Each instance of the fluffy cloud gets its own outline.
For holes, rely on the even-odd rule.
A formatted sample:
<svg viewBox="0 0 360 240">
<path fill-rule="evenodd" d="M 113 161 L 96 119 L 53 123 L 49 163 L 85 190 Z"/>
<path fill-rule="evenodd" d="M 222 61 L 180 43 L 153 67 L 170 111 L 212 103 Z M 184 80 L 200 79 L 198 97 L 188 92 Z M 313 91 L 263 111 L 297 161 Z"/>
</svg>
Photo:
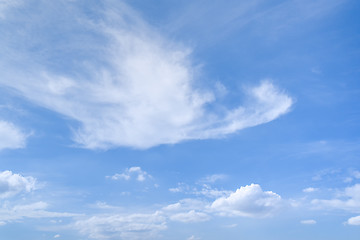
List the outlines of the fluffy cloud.
<svg viewBox="0 0 360 240">
<path fill-rule="evenodd" d="M 159 231 L 165 230 L 167 228 L 166 223 L 166 219 L 160 212 L 156 212 L 152 214 L 141 214 L 119 215 L 121 214 L 98 216 L 94 216 L 87 219 L 82 220 L 78 220 L 75 224 L 75 228 L 79 230 L 83 234 L 95 239 L 107 239 L 111 238 L 122 239 L 148 239 L 157 238 Z"/>
<path fill-rule="evenodd" d="M 42 45 L 47 47 L 48 51 L 38 53 L 29 46 L 29 50 L 18 53 L 16 49 L 7 49 L 14 52 L 11 56 L 27 54 L 21 64 L 6 64 L 12 61 L 4 56 L 0 57 L 1 71 L 6 73 L 0 80 L 0 84 L 12 88 L 31 101 L 77 121 L 79 125 L 74 129 L 74 140 L 82 147 L 93 149 L 100 148 L 104 149 L 120 146 L 126 146 L 138 148 L 147 148 L 162 144 L 174 144 L 185 140 L 196 139 L 218 138 L 245 128 L 269 122 L 288 112 L 293 101 L 287 94 L 280 90 L 269 81 L 263 81 L 260 85 L 247 89 L 245 93 L 248 97 L 247 104 L 220 112 L 211 112 L 209 107 L 216 99 L 211 91 L 196 87 L 196 82 L 199 77 L 199 69 L 191 61 L 191 50 L 168 40 L 148 25 L 132 10 L 124 4 L 117 6 L 113 3 L 111 8 L 102 9 L 104 14 L 98 22 L 78 18 L 85 15 L 64 11 L 60 14 L 69 14 L 61 19 L 73 19 L 66 30 L 58 27 L 50 30 L 65 39 L 85 39 L 81 41 L 93 43 L 79 45 L 68 40 L 63 46 L 66 51 L 57 51 L 45 34 L 32 33 L 32 26 L 37 25 L 36 31 L 47 28 L 41 26 L 49 21 L 33 22 L 26 17 L 27 28 L 20 30 Z M 47 64 L 51 61 L 53 65 L 79 61 L 75 69 L 68 65 L 54 72 Z M 30 66 L 20 71 L 15 66 Z M 36 66 L 28 59 L 37 58 Z M 77 5 L 73 0 L 62 3 Z M 71 9 L 77 9 L 74 5 Z M 65 52 L 73 53 L 66 55 Z"/>
<path fill-rule="evenodd" d="M 280 206 L 281 202 L 281 197 L 277 194 L 271 191 L 263 191 L 259 184 L 252 184 L 238 189 L 227 197 L 222 197 L 217 199 L 212 203 L 211 208 L 215 211 L 222 215 L 236 216 L 253 217 L 265 217 L 270 215 Z"/>
<path fill-rule="evenodd" d="M 312 204 L 320 208 L 327 208 L 342 209 L 347 211 L 356 212 L 360 212 L 360 184 L 356 184 L 352 186 L 345 188 L 345 190 L 339 194 L 340 195 L 336 198 L 328 200 L 316 199 L 312 200 Z"/>
<path fill-rule="evenodd" d="M 0 150 L 5 149 L 14 149 L 21 148 L 25 147 L 27 135 L 21 131 L 18 127 L 13 124 L 9 122 L 3 121 L 0 120 Z"/>
<path fill-rule="evenodd" d="M 149 178 L 153 178 L 148 173 L 140 169 L 142 168 L 138 167 L 132 167 L 127 169 L 126 168 L 125 172 L 119 174 L 119 173 L 116 174 L 112 176 L 107 176 L 107 178 L 112 178 L 110 179 L 117 180 L 121 179 L 125 180 L 129 180 L 133 177 L 135 177 L 137 181 L 141 181 L 140 182 L 144 181 Z"/>
<path fill-rule="evenodd" d="M 347 220 L 347 224 L 352 225 L 360 225 L 360 216 L 355 216 L 357 217 L 352 217 Z"/>
<path fill-rule="evenodd" d="M 0 172 L 0 198 L 6 198 L 11 197 L 19 193 L 24 192 L 29 192 L 35 189 L 35 187 L 36 179 L 30 176 L 28 177 L 24 177 L 18 174 L 14 174 L 10 171 L 2 171 L 4 172 Z"/>
</svg>

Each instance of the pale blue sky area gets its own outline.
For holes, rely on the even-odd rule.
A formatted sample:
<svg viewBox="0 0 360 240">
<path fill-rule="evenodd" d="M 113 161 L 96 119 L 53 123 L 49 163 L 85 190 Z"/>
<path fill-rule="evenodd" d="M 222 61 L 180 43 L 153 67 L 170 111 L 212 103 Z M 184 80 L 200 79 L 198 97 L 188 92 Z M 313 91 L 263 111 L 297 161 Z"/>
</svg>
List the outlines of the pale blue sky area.
<svg viewBox="0 0 360 240">
<path fill-rule="evenodd" d="M 256 0 L 252 1 L 158 0 L 97 1 L 73 0 L 46 1 L 42 0 L 0 0 L 0 239 L 23 240 L 159 239 L 194 240 L 240 239 L 245 240 L 336 240 L 340 239 L 357 240 L 360 235 L 360 35 L 359 2 L 354 0 Z"/>
</svg>

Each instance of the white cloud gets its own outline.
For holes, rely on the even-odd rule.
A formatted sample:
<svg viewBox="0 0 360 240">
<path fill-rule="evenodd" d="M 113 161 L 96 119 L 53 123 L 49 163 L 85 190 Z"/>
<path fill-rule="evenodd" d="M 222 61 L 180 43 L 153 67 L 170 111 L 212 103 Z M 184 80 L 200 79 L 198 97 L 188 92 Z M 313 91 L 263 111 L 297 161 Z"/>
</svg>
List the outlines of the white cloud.
<svg viewBox="0 0 360 240">
<path fill-rule="evenodd" d="M 357 217 L 352 217 L 347 220 L 347 224 L 352 225 L 356 225 L 360 226 L 360 216 L 355 216 Z"/>
<path fill-rule="evenodd" d="M 327 209 L 331 208 L 336 209 L 340 209 L 352 212 L 359 212 L 360 214 L 360 184 L 356 184 L 352 186 L 345 188 L 345 190 L 341 192 L 337 198 L 332 199 L 328 200 L 316 199 L 312 200 L 312 204 L 317 207 L 320 208 L 325 208 Z"/>
<path fill-rule="evenodd" d="M 217 199 L 212 203 L 211 208 L 215 211 L 222 215 L 234 216 L 255 217 L 265 217 L 271 215 L 276 209 L 280 207 L 281 201 L 281 197 L 277 194 L 271 191 L 263 191 L 259 184 L 252 184 L 238 189 L 227 197 L 222 197 Z"/>
<path fill-rule="evenodd" d="M 190 210 L 189 212 L 176 213 L 176 214 L 170 216 L 170 220 L 174 221 L 187 222 L 185 223 L 194 222 L 201 222 L 210 220 L 210 216 L 205 213 L 201 212 L 198 212 L 194 210 Z"/>
<path fill-rule="evenodd" d="M 148 239 L 157 238 L 160 231 L 167 229 L 166 220 L 160 212 L 156 212 L 152 214 L 136 214 L 122 215 L 118 214 L 110 215 L 94 216 L 87 219 L 82 220 L 78 220 L 75 224 L 75 228 L 79 230 L 81 234 L 86 235 L 91 238 L 98 239 L 113 239 L 111 238 L 120 239 Z"/>
<path fill-rule="evenodd" d="M 302 224 L 309 225 L 313 225 L 317 223 L 315 220 L 309 219 L 311 220 L 303 220 L 299 222 Z"/>
<path fill-rule="evenodd" d="M 29 192 L 35 189 L 36 179 L 30 176 L 28 177 L 24 177 L 18 174 L 15 174 L 10 171 L 2 171 L 4 172 L 0 172 L 0 198 L 6 198 L 11 197 L 19 193 L 24 192 Z"/>
<path fill-rule="evenodd" d="M 217 181 L 226 179 L 227 177 L 226 175 L 222 174 L 215 174 L 207 176 L 206 177 L 201 179 L 199 182 L 204 183 L 213 183 Z"/>
<path fill-rule="evenodd" d="M 54 238 L 60 238 L 60 236 L 61 235 L 58 234 L 54 235 Z"/>
<path fill-rule="evenodd" d="M 197 195 L 201 195 L 205 196 L 209 198 L 217 198 L 227 196 L 232 193 L 230 192 L 232 191 L 224 190 L 219 190 L 210 186 L 206 184 L 204 184 L 201 190 L 194 189 L 193 194 Z"/>
<path fill-rule="evenodd" d="M 6 205 L 3 205 L 0 209 L 0 221 L 4 223 L 18 221 L 27 218 L 33 219 L 34 218 L 53 218 L 70 217 L 79 216 L 79 214 L 68 213 L 64 212 L 57 212 L 47 211 L 48 205 L 47 203 L 40 201 L 41 202 L 30 203 L 32 204 L 17 205 L 10 207 Z"/>
<path fill-rule="evenodd" d="M 351 171 L 350 175 L 351 175 L 350 177 L 346 177 L 344 180 L 345 183 L 347 183 L 351 182 L 355 179 L 360 179 L 360 171 L 354 170 L 352 171 Z"/>
<path fill-rule="evenodd" d="M 21 148 L 25 147 L 26 141 L 26 139 L 28 135 L 26 134 L 16 126 L 12 123 L 0 120 L 0 150 L 5 149 L 14 149 Z"/>
<path fill-rule="evenodd" d="M 197 199 L 187 198 L 189 199 L 183 199 L 176 203 L 168 205 L 162 208 L 162 210 L 167 211 L 173 212 L 176 211 L 183 211 L 194 210 L 201 211 L 205 209 L 208 204 L 208 202 Z"/>
<path fill-rule="evenodd" d="M 200 238 L 196 237 L 193 235 L 188 238 L 186 239 L 189 240 L 200 240 Z"/>
<path fill-rule="evenodd" d="M 85 36 L 96 35 L 105 40 L 94 47 L 85 44 L 80 47 L 70 43 L 72 55 L 61 55 L 61 62 L 73 61 L 73 56 L 87 48 L 96 55 L 81 61 L 87 64 L 77 66 L 75 72 L 50 70 L 46 65 L 56 52 L 52 52 L 51 44 L 46 42 L 50 50 L 41 54 L 49 53 L 42 65 L 33 66 L 30 61 L 18 65 L 32 66 L 31 70 L 25 69 L 20 70 L 14 65 L 9 66 L 5 65 L 7 74 L 0 79 L 0 83 L 16 90 L 26 98 L 33 102 L 77 121 L 80 127 L 74 129 L 74 140 L 82 147 L 93 149 L 107 149 L 112 147 L 125 146 L 140 148 L 147 148 L 163 144 L 172 144 L 187 140 L 196 139 L 219 138 L 245 128 L 269 122 L 288 112 L 293 102 L 290 97 L 267 80 L 252 88 L 248 88 L 245 94 L 249 97 L 246 105 L 221 112 L 212 112 L 208 106 L 215 101 L 214 93 L 194 86 L 200 75 L 198 68 L 191 63 L 190 50 L 166 39 L 140 19 L 134 11 L 123 4 L 117 9 L 115 5 L 105 11 L 102 22 L 94 23 L 87 19 L 77 19 L 84 14 L 71 14 L 67 19 L 77 16 L 70 27 L 91 31 L 88 35 L 81 35 L 81 39 Z M 67 30 L 66 34 L 58 31 L 57 35 L 75 39 L 78 32 Z M 24 32 L 45 45 L 43 35 Z M 37 58 L 39 53 L 29 50 L 25 59 Z M 9 62 L 3 55 L 0 62 Z M 98 55 L 92 49 L 102 49 Z M 36 24 L 27 20 L 27 25 Z M 76 26 L 87 22 L 87 26 Z M 92 38 L 87 41 L 94 42 Z M 17 49 L 12 50 L 15 54 Z"/>
<path fill-rule="evenodd" d="M 139 167 L 131 167 L 127 169 L 124 172 L 119 174 L 117 172 L 115 175 L 111 176 L 107 176 L 107 178 L 110 178 L 114 180 L 130 180 L 131 178 L 135 178 L 137 181 L 142 182 L 146 180 L 147 179 L 152 178 L 152 176 L 148 174 L 148 173 L 144 171 Z"/>
<path fill-rule="evenodd" d="M 308 193 L 310 193 L 318 191 L 318 188 L 308 187 L 310 188 L 307 188 L 303 189 L 303 192 Z"/>
</svg>

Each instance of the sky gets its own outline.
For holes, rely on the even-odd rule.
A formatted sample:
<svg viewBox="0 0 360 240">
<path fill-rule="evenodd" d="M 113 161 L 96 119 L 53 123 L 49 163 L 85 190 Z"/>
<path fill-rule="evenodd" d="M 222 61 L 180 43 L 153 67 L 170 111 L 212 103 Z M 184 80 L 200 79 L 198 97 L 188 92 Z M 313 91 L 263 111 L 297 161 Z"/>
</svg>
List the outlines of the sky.
<svg viewBox="0 0 360 240">
<path fill-rule="evenodd" d="M 252 1 L 188 0 L 56 0 L 0 0 L 0 239 L 23 240 L 92 240 L 148 239 L 205 240 L 229 239 L 254 240 L 300 240 L 337 239 L 357 240 L 360 235 L 360 38 L 359 0 L 256 0 Z"/>
</svg>

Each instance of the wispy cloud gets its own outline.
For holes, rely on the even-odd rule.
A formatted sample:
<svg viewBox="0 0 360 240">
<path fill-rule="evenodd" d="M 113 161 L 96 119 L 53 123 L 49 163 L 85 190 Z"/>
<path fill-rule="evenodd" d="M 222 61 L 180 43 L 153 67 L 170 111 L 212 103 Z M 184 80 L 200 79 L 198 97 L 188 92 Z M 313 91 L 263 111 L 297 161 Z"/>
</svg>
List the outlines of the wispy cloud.
<svg viewBox="0 0 360 240">
<path fill-rule="evenodd" d="M 95 239 L 110 239 L 114 238 L 119 239 L 157 239 L 159 232 L 164 230 L 167 228 L 166 221 L 165 217 L 158 212 L 156 212 L 152 214 L 118 214 L 110 215 L 94 216 L 90 218 L 82 220 L 78 220 L 75 224 L 75 229 L 79 230 L 83 234 Z"/>
<path fill-rule="evenodd" d="M 5 18 L 7 10 L 12 9 L 10 8 L 16 7 L 22 4 L 22 0 L 0 0 L 0 20 Z"/>
<path fill-rule="evenodd" d="M 345 188 L 345 189 L 336 195 L 338 196 L 332 199 L 316 199 L 312 200 L 312 204 L 317 207 L 319 208 L 334 209 L 341 209 L 347 211 L 353 212 L 360 213 L 360 184 L 356 184 L 352 186 Z"/>
<path fill-rule="evenodd" d="M 190 49 L 167 39 L 147 24 L 132 10 L 123 3 L 116 7 L 102 9 L 102 20 L 95 22 L 88 19 L 82 14 L 64 12 L 69 20 L 78 16 L 68 27 L 75 31 L 65 31 L 61 28 L 52 29 L 60 36 L 64 36 L 68 39 L 79 39 L 79 29 L 84 32 L 85 41 L 98 43 L 91 47 L 85 44 L 80 47 L 70 42 L 67 51 L 72 51 L 71 55 L 61 55 L 52 43 L 40 34 L 33 34 L 31 27 L 23 29 L 25 36 L 38 36 L 37 43 L 50 48 L 45 53 L 27 50 L 20 52 L 12 48 L 6 50 L 14 53 L 0 57 L 0 61 L 6 69 L 6 74 L 0 80 L 0 84 L 15 89 L 23 96 L 33 102 L 77 121 L 80 125 L 74 128 L 74 140 L 82 147 L 93 149 L 107 149 L 112 147 L 125 146 L 140 148 L 147 148 L 163 144 L 172 144 L 187 140 L 196 139 L 219 138 L 246 128 L 269 122 L 288 112 L 294 101 L 290 96 L 272 84 L 270 80 L 262 81 L 259 85 L 248 88 L 244 93 L 248 98 L 247 104 L 220 112 L 211 112 L 209 106 L 217 100 L 211 90 L 195 87 L 197 81 L 201 75 L 198 67 L 192 63 Z M 59 59 L 58 66 L 69 61 L 79 60 L 76 69 L 67 70 L 72 66 L 60 68 L 55 72 L 48 63 L 56 55 Z M 21 64 L 7 65 L 13 60 L 5 57 L 16 55 L 25 55 L 21 60 Z M 84 59 L 84 52 L 93 52 L 92 56 Z M 27 25 L 42 23 L 27 20 Z M 17 65 L 27 67 L 21 71 L 16 68 Z M 38 60 L 36 66 L 29 59 L 33 58 Z M 70 4 L 77 5 L 73 2 L 66 2 Z M 47 17 L 39 15 L 38 18 Z"/>
<path fill-rule="evenodd" d="M 54 218 L 66 218 L 80 216 L 80 214 L 61 212 L 47 211 L 48 203 L 41 201 L 28 204 L 10 206 L 4 205 L 0 208 L 0 221 L 4 224 L 13 222 L 17 222 L 26 219 L 31 219 Z"/>
</svg>

